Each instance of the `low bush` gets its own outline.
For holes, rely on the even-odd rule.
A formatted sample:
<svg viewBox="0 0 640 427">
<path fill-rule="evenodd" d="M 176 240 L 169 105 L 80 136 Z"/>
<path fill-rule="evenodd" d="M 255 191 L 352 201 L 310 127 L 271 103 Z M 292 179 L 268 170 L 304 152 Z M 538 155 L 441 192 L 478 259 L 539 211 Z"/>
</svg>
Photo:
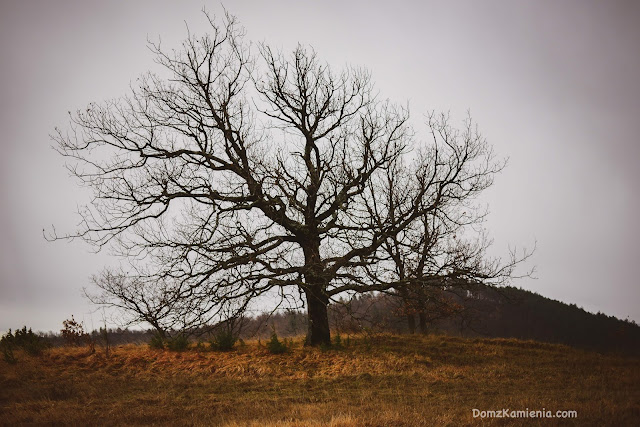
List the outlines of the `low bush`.
<svg viewBox="0 0 640 427">
<path fill-rule="evenodd" d="M 332 346 L 335 349 L 344 349 L 345 345 L 343 342 L 341 337 L 339 333 L 336 333 L 336 334 L 333 341 Z"/>
<path fill-rule="evenodd" d="M 274 330 L 272 334 L 270 341 L 267 342 L 266 346 L 268 351 L 272 354 L 281 354 L 287 352 L 288 348 L 287 347 L 284 343 L 279 340 L 277 335 Z"/>
<path fill-rule="evenodd" d="M 152 337 L 149 343 L 150 348 L 155 349 L 157 349 L 161 350 L 165 348 L 164 338 L 158 333 L 156 331 L 152 336 Z"/>
<path fill-rule="evenodd" d="M 176 336 L 167 340 L 167 348 L 172 351 L 182 351 L 186 350 L 189 346 L 189 341 L 186 335 L 180 334 Z"/>
<path fill-rule="evenodd" d="M 42 353 L 42 351 L 50 346 L 39 336 L 32 332 L 31 328 L 27 329 L 25 325 L 22 329 L 16 330 L 15 335 L 15 339 L 16 345 L 24 349 L 28 354 L 33 355 L 38 355 Z"/>
<path fill-rule="evenodd" d="M 21 348 L 30 355 L 35 356 L 40 355 L 42 351 L 49 347 L 47 343 L 40 337 L 34 333 L 31 328 L 27 329 L 25 325 L 22 329 L 17 329 L 14 334 L 11 330 L 0 338 L 0 351 L 2 352 L 4 360 L 12 364 L 18 362 L 13 352 L 17 347 Z"/>
<path fill-rule="evenodd" d="M 218 351 L 232 351 L 237 339 L 231 330 L 223 329 L 216 333 L 213 338 L 210 342 L 211 349 Z"/>
<path fill-rule="evenodd" d="M 10 328 L 7 333 L 0 338 L 0 350 L 2 351 L 4 360 L 12 364 L 17 361 L 13 352 L 16 346 L 16 341 L 15 337 Z"/>
</svg>

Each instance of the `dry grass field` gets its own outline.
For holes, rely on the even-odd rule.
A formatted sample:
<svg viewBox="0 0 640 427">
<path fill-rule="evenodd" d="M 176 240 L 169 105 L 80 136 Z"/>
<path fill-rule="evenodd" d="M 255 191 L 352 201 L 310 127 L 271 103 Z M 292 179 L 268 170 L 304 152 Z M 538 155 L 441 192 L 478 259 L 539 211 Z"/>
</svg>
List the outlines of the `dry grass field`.
<svg viewBox="0 0 640 427">
<path fill-rule="evenodd" d="M 640 359 L 636 357 L 605 355 L 573 349 L 565 346 L 504 339 L 465 339 L 442 336 L 404 336 L 383 335 L 372 338 L 355 337 L 342 349 L 327 350 L 304 348 L 299 339 L 288 353 L 273 356 L 260 343 L 252 342 L 227 353 L 190 350 L 180 353 L 150 349 L 147 345 L 117 347 L 108 359 L 100 348 L 91 355 L 86 348 L 54 348 L 35 358 L 19 352 L 17 365 L 0 361 L 0 423 L 8 425 L 115 425 L 334 426 L 493 425 L 640 425 Z M 529 418 L 525 419 L 473 418 L 473 408 L 481 410 L 576 410 L 577 420 Z"/>
</svg>

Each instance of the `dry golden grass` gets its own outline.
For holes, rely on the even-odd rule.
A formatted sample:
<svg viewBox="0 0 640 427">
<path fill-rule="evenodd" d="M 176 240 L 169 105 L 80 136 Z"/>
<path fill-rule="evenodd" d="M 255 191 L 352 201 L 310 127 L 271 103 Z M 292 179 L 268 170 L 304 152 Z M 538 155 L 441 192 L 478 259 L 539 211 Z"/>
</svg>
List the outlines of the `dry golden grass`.
<svg viewBox="0 0 640 427">
<path fill-rule="evenodd" d="M 36 358 L 18 353 L 19 361 L 14 366 L 0 360 L 0 422 L 9 425 L 31 424 L 112 425 L 336 426 L 520 424 L 640 425 L 640 359 L 626 356 L 602 355 L 562 346 L 503 339 L 464 339 L 440 336 L 402 336 L 384 335 L 373 338 L 355 337 L 345 349 L 326 351 L 304 348 L 299 339 L 292 351 L 282 355 L 272 355 L 255 342 L 228 353 L 187 351 L 180 354 L 133 345 L 118 347 L 108 359 L 100 350 L 90 356 L 85 348 L 55 348 Z M 577 420 L 539 419 L 513 420 L 472 418 L 472 408 L 483 410 L 514 409 L 576 410 Z"/>
</svg>

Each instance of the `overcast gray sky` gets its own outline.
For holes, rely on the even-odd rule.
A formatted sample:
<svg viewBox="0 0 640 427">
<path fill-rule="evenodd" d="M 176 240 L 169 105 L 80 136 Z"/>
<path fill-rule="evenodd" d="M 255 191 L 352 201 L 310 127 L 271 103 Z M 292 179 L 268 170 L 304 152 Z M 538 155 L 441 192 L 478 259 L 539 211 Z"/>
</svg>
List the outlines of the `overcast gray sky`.
<svg viewBox="0 0 640 427">
<path fill-rule="evenodd" d="M 462 117 L 468 109 L 499 156 L 509 157 L 509 164 L 482 200 L 491 210 L 487 226 L 497 255 L 506 254 L 510 246 L 531 247 L 537 239 L 538 249 L 530 265 L 537 265 L 537 280 L 523 280 L 513 284 L 597 312 L 640 321 L 640 293 L 637 270 L 640 259 L 639 193 L 640 127 L 640 1 L 322 1 L 243 1 L 227 2 L 226 7 L 247 30 L 247 39 L 290 50 L 299 42 L 311 46 L 336 69 L 346 64 L 367 66 L 382 96 L 403 104 L 408 101 L 417 126 L 428 110 L 451 111 L 453 117 Z M 85 107 L 87 103 L 126 95 L 130 81 L 155 66 L 145 40 L 160 37 L 169 46 L 176 46 L 185 36 L 185 21 L 195 33 L 207 30 L 201 7 L 221 16 L 221 3 L 189 1 L 4 1 L 0 3 L 0 275 L 0 331 L 26 325 L 38 330 L 60 330 L 62 321 L 72 315 L 96 328 L 101 318 L 81 295 L 90 275 L 113 261 L 105 254 L 94 254 L 84 243 L 45 242 L 42 228 L 72 231 L 78 219 L 74 212 L 87 195 L 68 175 L 62 158 L 52 150 L 49 135 L 56 126 L 67 126 L 67 112 Z"/>
</svg>

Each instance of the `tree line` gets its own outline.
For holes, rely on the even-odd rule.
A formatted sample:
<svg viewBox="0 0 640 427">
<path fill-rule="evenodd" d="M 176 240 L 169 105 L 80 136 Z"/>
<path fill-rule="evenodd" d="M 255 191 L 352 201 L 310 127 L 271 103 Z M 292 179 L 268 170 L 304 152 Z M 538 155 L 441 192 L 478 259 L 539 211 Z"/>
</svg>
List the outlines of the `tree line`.
<svg viewBox="0 0 640 427">
<path fill-rule="evenodd" d="M 408 320 L 406 309 L 401 297 L 383 293 L 359 295 L 349 300 L 342 300 L 330 306 L 328 316 L 331 330 L 339 336 L 374 336 L 380 333 L 409 334 L 442 334 L 467 337 L 512 338 L 562 344 L 597 351 L 640 355 L 640 327 L 633 321 L 623 320 L 600 313 L 590 313 L 579 307 L 543 297 L 535 293 L 509 286 L 498 288 L 480 285 L 463 293 L 453 292 L 440 295 L 446 303 L 439 301 L 440 311 L 434 307 L 421 318 L 414 312 L 415 324 Z M 267 340 L 275 334 L 280 337 L 289 338 L 304 335 L 308 328 L 308 315 L 302 310 L 285 309 L 273 312 L 244 313 L 242 317 L 192 331 L 185 338 L 194 343 L 214 341 L 222 336 L 229 339 L 229 350 L 239 340 Z M 71 332 L 67 326 L 60 332 L 38 333 L 50 345 L 86 345 L 90 341 L 101 344 L 105 342 L 112 346 L 131 343 L 146 344 L 158 335 L 155 329 L 102 328 L 85 333 L 82 325 L 76 322 Z M 27 329 L 23 328 L 22 335 L 27 336 Z"/>
</svg>

